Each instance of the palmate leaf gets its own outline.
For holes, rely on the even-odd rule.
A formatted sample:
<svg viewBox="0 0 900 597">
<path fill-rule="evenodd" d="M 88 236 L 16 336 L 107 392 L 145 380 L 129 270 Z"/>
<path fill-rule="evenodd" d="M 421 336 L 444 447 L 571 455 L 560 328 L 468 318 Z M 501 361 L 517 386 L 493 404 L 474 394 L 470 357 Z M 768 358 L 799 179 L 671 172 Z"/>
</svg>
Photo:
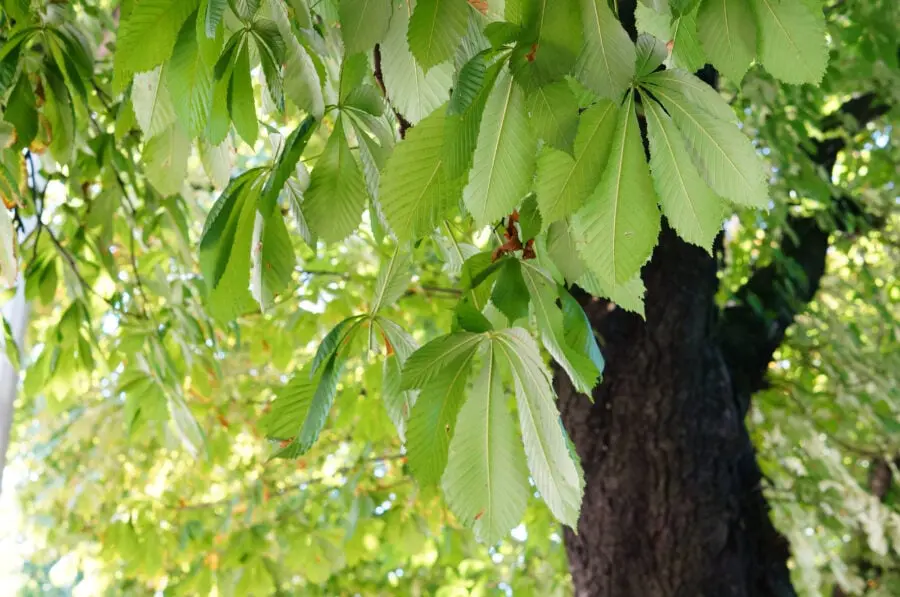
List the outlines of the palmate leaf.
<svg viewBox="0 0 900 597">
<path fill-rule="evenodd" d="M 130 80 L 133 73 L 148 71 L 161 64 L 170 57 L 179 32 L 184 22 L 196 10 L 199 0 L 144 0 L 132 4 L 131 10 L 119 27 L 116 38 L 116 50 L 114 58 L 113 88 L 115 92 L 122 91 Z"/>
<path fill-rule="evenodd" d="M 575 141 L 574 158 L 561 151 L 545 147 L 538 158 L 535 190 L 544 230 L 552 223 L 577 211 L 599 182 L 608 158 L 611 147 L 611 140 L 616 124 L 617 109 L 612 101 L 602 100 L 582 113 Z"/>
<path fill-rule="evenodd" d="M 545 272 L 526 262 L 523 262 L 522 273 L 527 290 L 531 298 L 532 311 L 538 326 L 542 342 L 555 361 L 561 365 L 568 375 L 574 387 L 580 392 L 590 394 L 601 372 L 581 346 L 577 348 L 569 345 L 566 340 L 563 315 L 556 303 L 558 294 L 554 280 Z"/>
<path fill-rule="evenodd" d="M 636 57 L 634 45 L 619 21 L 613 14 L 606 0 L 581 0 L 581 7 L 585 43 L 575 67 L 575 77 L 583 84 L 601 97 L 617 101 L 621 99 L 630 84 L 635 72 Z"/>
<path fill-rule="evenodd" d="M 696 104 L 688 100 L 686 96 L 661 86 L 653 86 L 653 94 L 663 104 L 684 137 L 693 160 L 707 184 L 720 196 L 735 203 L 755 207 L 762 207 L 767 204 L 768 196 L 766 179 L 762 164 L 748 138 L 735 126 L 718 118 L 704 109 L 703 104 Z"/>
<path fill-rule="evenodd" d="M 578 249 L 586 264 L 602 279 L 611 285 L 624 282 L 631 278 L 649 258 L 656 243 L 660 226 L 660 217 L 648 166 L 645 157 L 635 110 L 635 100 L 633 94 L 620 111 L 611 153 L 600 183 L 585 204 L 574 216 L 572 222 L 579 242 Z"/>
<path fill-rule="evenodd" d="M 463 405 L 458 417 L 458 427 L 450 444 L 448 461 L 442 480 L 442 487 L 450 509 L 463 525 L 473 527 L 477 538 L 482 542 L 493 544 L 503 538 L 523 517 L 528 497 L 527 470 L 511 413 L 507 410 L 500 368 L 500 359 L 494 344 L 487 344 L 483 367 L 474 382 L 471 393 Z"/>
<path fill-rule="evenodd" d="M 675 125 L 656 102 L 647 100 L 644 104 L 651 153 L 650 164 L 655 187 L 664 215 L 683 239 L 699 246 L 711 253 L 713 241 L 720 230 L 725 214 L 724 204 L 703 180 L 690 158 L 683 140 Z"/>
<path fill-rule="evenodd" d="M 204 24 L 204 30 L 208 38 L 212 38 L 216 37 L 218 26 L 222 19 L 228 3 L 228 0 L 207 0 L 203 16 Z"/>
<path fill-rule="evenodd" d="M 467 30 L 469 10 L 467 3 L 456 0 L 417 0 L 415 8 L 409 21 L 407 37 L 410 49 L 419 64 L 426 72 L 432 67 L 453 58 L 461 39 Z"/>
<path fill-rule="evenodd" d="M 564 433 L 554 401 L 555 396 L 551 383 L 552 378 L 541 358 L 537 345 L 527 332 L 517 327 L 492 333 L 491 341 L 497 357 L 510 371 L 515 384 L 517 407 L 529 470 L 537 488 L 550 510 L 559 521 L 573 528 L 577 526 L 584 486 L 583 475 L 575 455 L 569 451 Z"/>
<path fill-rule="evenodd" d="M 751 64 L 756 54 L 757 35 L 755 18 L 747 0 L 703 0 L 698 10 L 697 17 L 698 36 L 706 54 L 717 69 L 736 83 L 740 83 Z"/>
<path fill-rule="evenodd" d="M 827 67 L 828 53 L 825 37 L 825 26 L 824 15 L 821 9 L 813 9 L 809 3 L 801 1 L 775 0 L 750 0 L 757 18 L 758 34 L 758 52 L 760 61 L 767 70 L 778 79 L 792 84 L 811 83 L 817 84 L 822 78 Z"/>
<path fill-rule="evenodd" d="M 367 198 L 365 182 L 361 169 L 350 149 L 344 130 L 344 117 L 339 117 L 324 150 L 312 170 L 310 186 L 306 192 L 302 208 L 305 218 L 313 233 L 327 242 L 340 242 L 356 229 L 360 222 Z"/>
<path fill-rule="evenodd" d="M 398 5 L 391 19 L 390 26 L 381 47 L 383 77 L 389 101 L 410 123 L 415 124 L 434 111 L 448 100 L 452 83 L 453 65 L 449 61 L 430 68 L 427 74 L 417 62 L 409 47 L 407 39 L 407 27 L 411 12 L 414 8 L 415 1 L 411 0 Z"/>
<path fill-rule="evenodd" d="M 392 13 L 391 0 L 340 0 L 338 10 L 341 26 L 341 33 L 344 44 L 345 51 L 348 55 L 360 52 L 367 52 L 383 39 L 388 29 Z"/>
<path fill-rule="evenodd" d="M 535 164 L 536 140 L 529 124 L 525 103 L 524 93 L 508 72 L 504 71 L 500 75 L 486 104 L 474 156 L 474 164 L 462 196 L 467 209 L 473 216 L 477 225 L 486 225 L 511 212 L 528 191 Z"/>
<path fill-rule="evenodd" d="M 457 428 L 458 413 L 466 397 L 467 382 L 478 345 L 473 343 L 470 350 L 458 355 L 436 375 L 423 384 L 412 407 L 407 427 L 406 442 L 408 463 L 413 475 L 419 483 L 426 486 L 439 484 L 447 463 L 448 448 Z"/>
<path fill-rule="evenodd" d="M 400 241 L 415 239 L 431 233 L 443 217 L 459 200 L 461 189 L 460 180 L 450 180 L 446 172 L 443 145 L 445 122 L 445 108 L 440 108 L 407 132 L 407 138 L 397 146 L 388 160 L 381 177 L 379 200 L 387 220 Z"/>
</svg>

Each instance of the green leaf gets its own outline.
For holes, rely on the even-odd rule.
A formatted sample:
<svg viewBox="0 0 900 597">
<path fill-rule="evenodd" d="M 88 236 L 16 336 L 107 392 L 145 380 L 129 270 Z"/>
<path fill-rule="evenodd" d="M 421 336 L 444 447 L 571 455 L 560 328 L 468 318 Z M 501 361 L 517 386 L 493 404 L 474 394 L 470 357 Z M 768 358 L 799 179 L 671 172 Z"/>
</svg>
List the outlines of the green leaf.
<svg viewBox="0 0 900 597">
<path fill-rule="evenodd" d="M 226 187 L 230 179 L 231 173 L 233 153 L 234 149 L 229 139 L 227 139 L 220 144 L 214 146 L 202 141 L 199 148 L 201 160 L 204 170 L 216 188 L 222 189 Z"/>
<path fill-rule="evenodd" d="M 755 19 L 747 0 L 703 0 L 697 14 L 697 24 L 698 36 L 703 48 L 715 67 L 736 84 L 740 83 L 755 57 L 757 34 Z"/>
<path fill-rule="evenodd" d="M 660 87 L 677 96 L 684 101 L 692 103 L 700 107 L 715 117 L 728 122 L 737 123 L 738 119 L 733 109 L 715 89 L 690 73 L 678 69 L 672 70 L 657 71 L 641 79 L 642 84 L 651 86 L 650 91 L 653 92 L 653 88 Z"/>
<path fill-rule="evenodd" d="M 508 72 L 503 72 L 500 76 L 487 101 L 474 155 L 474 164 L 470 174 L 468 183 L 463 192 L 463 198 L 467 209 L 473 216 L 477 226 L 486 225 L 510 213 L 528 192 L 535 165 L 536 142 L 528 122 L 524 94 Z"/>
<path fill-rule="evenodd" d="M 118 92 L 124 89 L 134 73 L 152 70 L 167 60 L 171 55 L 179 32 L 183 24 L 196 9 L 200 0 L 143 0 L 132 4 L 132 8 L 117 30 L 114 64 L 113 89 Z"/>
<path fill-rule="evenodd" d="M 275 208 L 278 196 L 289 178 L 297 173 L 297 166 L 301 156 L 313 134 L 317 129 L 318 122 L 311 116 L 307 116 L 289 135 L 285 140 L 283 147 L 264 186 L 260 207 L 260 212 L 267 217 L 272 213 Z"/>
<path fill-rule="evenodd" d="M 132 105 L 137 122 L 147 139 L 159 134 L 167 129 L 175 120 L 175 109 L 167 87 L 165 84 L 168 67 L 158 67 L 152 71 L 138 74 L 134 76 L 131 97 Z"/>
<path fill-rule="evenodd" d="M 479 334 L 492 330 L 493 326 L 484 314 L 476 307 L 473 304 L 471 296 L 461 298 L 454 310 L 453 315 L 453 320 L 452 331 L 462 331 L 471 332 Z"/>
<path fill-rule="evenodd" d="M 654 184 L 664 215 L 683 239 L 701 247 L 711 254 L 714 239 L 721 229 L 725 211 L 723 203 L 703 180 L 691 161 L 685 144 L 675 125 L 656 102 L 647 100 L 644 104 L 651 154 L 650 163 Z"/>
<path fill-rule="evenodd" d="M 414 352 L 417 347 L 413 338 L 398 325 L 391 321 L 380 317 L 374 317 L 369 330 L 374 330 L 375 326 L 379 327 L 389 348 L 383 362 L 382 385 L 382 398 L 389 417 L 394 424 L 401 441 L 406 442 L 406 430 L 411 408 L 416 396 L 414 392 L 400 389 L 402 367 L 406 359 Z"/>
<path fill-rule="evenodd" d="M 598 345 L 589 319 L 578 301 L 563 287 L 558 286 L 561 307 L 563 312 L 563 325 L 565 332 L 565 343 L 580 353 L 588 356 L 601 375 L 605 366 L 605 362 Z"/>
<path fill-rule="evenodd" d="M 586 272 L 577 280 L 577 285 L 595 297 L 603 297 L 609 299 L 625 310 L 636 313 L 645 319 L 644 301 L 645 287 L 640 275 L 636 275 L 626 283 L 618 285 L 607 285 L 591 272 Z"/>
<path fill-rule="evenodd" d="M 566 341 L 563 314 L 556 304 L 558 294 L 555 282 L 547 273 L 530 264 L 523 264 L 522 273 L 527 291 L 531 298 L 531 305 L 543 344 L 554 359 L 565 370 L 577 391 L 590 394 L 597 381 L 600 371 L 584 351 L 580 351 L 568 345 Z"/>
<path fill-rule="evenodd" d="M 342 343 L 349 344 L 354 337 L 365 315 L 358 315 L 343 319 L 329 331 L 318 347 L 311 364 L 311 372 L 315 373 L 319 371 L 320 367 L 333 357 L 339 349 Z"/>
<path fill-rule="evenodd" d="M 543 148 L 538 158 L 535 190 L 544 230 L 552 223 L 577 211 L 599 182 L 608 159 L 611 146 L 611 140 L 616 124 L 618 110 L 612 101 L 602 100 L 582 114 L 575 140 L 574 157 L 556 149 Z"/>
<path fill-rule="evenodd" d="M 198 41 L 196 31 L 196 18 L 190 18 L 185 23 L 177 39 L 170 62 L 165 71 L 166 83 L 175 113 L 182 128 L 193 137 L 200 136 L 206 127 L 212 98 L 214 56 L 219 44 L 205 40 Z M 200 43 L 206 47 L 201 49 Z"/>
<path fill-rule="evenodd" d="M 251 245 L 251 293 L 264 313 L 272 304 L 273 299 L 290 284 L 296 260 L 291 240 L 282 215 L 279 211 L 264 217 L 257 211 Z"/>
<path fill-rule="evenodd" d="M 535 194 L 529 194 L 523 202 L 518 214 L 518 220 L 520 231 L 520 237 L 523 242 L 534 238 L 540 233 L 542 226 L 542 221 Z"/>
<path fill-rule="evenodd" d="M 407 28 L 411 12 L 416 4 L 414 0 L 401 3 L 394 12 L 386 37 L 381 45 L 382 67 L 384 82 L 389 100 L 396 110 L 406 118 L 411 124 L 415 124 L 433 112 L 449 99 L 449 91 L 452 84 L 453 66 L 450 61 L 432 67 L 426 74 L 411 52 L 407 40 Z"/>
<path fill-rule="evenodd" d="M 333 355 L 319 371 L 313 374 L 307 366 L 296 374 L 278 393 L 270 411 L 263 418 L 261 422 L 268 437 L 281 440 L 291 440 L 289 444 L 276 453 L 274 457 L 294 458 L 307 452 L 315 442 L 324 426 L 336 394 L 337 382 L 343 363 L 339 361 L 337 355 Z"/>
<path fill-rule="evenodd" d="M 264 18 L 255 18 L 250 30 L 255 39 L 260 61 L 271 98 L 277 108 L 283 110 L 284 102 L 282 65 L 285 60 L 286 48 L 278 27 L 274 21 Z"/>
<path fill-rule="evenodd" d="M 438 484 L 446 467 L 448 456 L 448 448 L 457 428 L 457 416 L 466 396 L 467 381 L 476 351 L 475 346 L 469 351 L 458 355 L 435 376 L 423 385 L 412 407 L 406 429 L 406 441 L 408 464 L 413 475 L 420 484 L 426 486 Z"/>
<path fill-rule="evenodd" d="M 207 37 L 211 39 L 216 37 L 218 26 L 222 19 L 227 4 L 227 0 L 208 0 L 205 6 L 204 23 L 204 29 Z"/>
<path fill-rule="evenodd" d="M 15 127 L 18 147 L 28 147 L 37 135 L 38 129 L 38 113 L 36 107 L 36 99 L 27 75 L 22 73 L 8 98 L 3 118 Z"/>
<path fill-rule="evenodd" d="M 529 94 L 527 104 L 532 127 L 538 138 L 544 140 L 548 145 L 571 154 L 578 123 L 579 108 L 577 99 L 566 81 L 561 81 L 538 88 Z"/>
<path fill-rule="evenodd" d="M 501 60 L 488 67 L 480 81 L 481 87 L 470 101 L 460 100 L 455 108 L 461 112 L 451 113 L 448 108 L 444 136 L 444 148 L 447 172 L 451 179 L 465 177 L 471 168 L 486 104 L 496 81 L 506 63 Z M 484 56 L 475 56 L 470 62 L 484 60 Z M 468 63 L 463 68 L 468 68 Z"/>
<path fill-rule="evenodd" d="M 635 73 L 636 54 L 634 45 L 619 21 L 613 14 L 606 0 L 581 0 L 582 16 L 585 43 L 575 67 L 575 77 L 583 84 L 599 96 L 616 101 L 620 100 L 629 86 Z"/>
<path fill-rule="evenodd" d="M 409 253 L 401 252 L 399 245 L 393 252 L 389 260 L 381 265 L 375 284 L 375 291 L 370 312 L 374 314 L 384 307 L 392 305 L 401 297 L 409 286 L 412 275 L 411 270 L 411 259 Z"/>
<path fill-rule="evenodd" d="M 652 35 L 641 34 L 638 38 L 636 45 L 636 65 L 635 72 L 638 77 L 643 77 L 655 71 L 666 59 L 668 53 L 664 43 Z"/>
<path fill-rule="evenodd" d="M 758 34 L 758 51 L 760 62 L 776 78 L 791 84 L 814 83 L 820 82 L 827 68 L 828 54 L 825 37 L 825 27 L 824 14 L 820 8 L 813 9 L 810 4 L 802 1 L 774 0 L 751 0 L 757 18 Z"/>
<path fill-rule="evenodd" d="M 649 258 L 656 243 L 660 227 L 660 218 L 649 170 L 645 157 L 635 110 L 635 100 L 633 94 L 620 112 L 609 160 L 600 182 L 592 195 L 573 219 L 573 226 L 579 239 L 579 251 L 588 266 L 602 279 L 612 284 L 624 282 L 631 278 Z"/>
<path fill-rule="evenodd" d="M 582 48 L 583 36 L 579 0 L 530 0 L 525 3 L 522 22 L 523 32 L 511 55 L 510 63 L 513 74 L 517 82 L 528 90 L 562 79 L 572 69 Z"/>
<path fill-rule="evenodd" d="M 391 0 L 340 0 L 338 7 L 341 27 L 341 33 L 344 44 L 345 53 L 349 55 L 359 52 L 367 52 L 383 39 L 388 29 L 392 12 Z"/>
<path fill-rule="evenodd" d="M 691 72 L 699 70 L 708 62 L 698 38 L 696 17 L 692 14 L 684 14 L 672 20 L 672 63 L 676 66 Z"/>
<path fill-rule="evenodd" d="M 492 345 L 488 345 L 482 370 L 474 382 L 472 392 L 463 405 L 458 417 L 458 427 L 450 444 L 448 462 L 442 478 L 442 486 L 449 508 L 464 526 L 473 527 L 478 540 L 491 545 L 504 538 L 523 517 L 529 494 L 525 462 L 512 417 L 507 409 L 500 369 L 500 359 Z"/>
<path fill-rule="evenodd" d="M 434 66 L 451 59 L 467 29 L 469 10 L 467 3 L 460 0 L 417 0 L 414 12 L 409 20 L 407 39 L 411 50 L 419 64 L 426 72 Z"/>
<path fill-rule="evenodd" d="M 179 127 L 174 124 L 164 131 L 148 140 L 144 145 L 142 161 L 146 178 L 162 196 L 169 196 L 177 193 L 181 190 L 187 175 L 188 160 L 191 152 L 191 141 Z"/>
<path fill-rule="evenodd" d="M 64 164 L 69 161 L 75 142 L 75 108 L 72 104 L 72 99 L 61 74 L 58 70 L 47 68 L 44 72 L 44 79 L 46 83 L 44 87 L 44 115 L 50 123 L 50 153 L 56 161 Z"/>
<path fill-rule="evenodd" d="M 420 389 L 424 387 L 445 368 L 451 365 L 458 357 L 472 353 L 481 345 L 484 339 L 482 335 L 468 332 L 457 332 L 436 338 L 420 348 L 407 359 L 403 369 L 401 385 L 401 389 Z"/>
<path fill-rule="evenodd" d="M 482 90 L 487 68 L 487 56 L 483 53 L 479 53 L 467 61 L 461 68 L 454 83 L 447 110 L 447 115 L 452 116 L 462 114 L 470 107 Z"/>
<path fill-rule="evenodd" d="M 289 19 L 281 3 L 277 2 L 268 3 L 271 18 L 275 21 L 285 44 L 285 61 L 283 87 L 286 97 L 300 109 L 320 120 L 324 113 L 324 100 L 319 75 L 306 48 L 300 43 L 294 33 Z"/>
<path fill-rule="evenodd" d="M 253 298 L 248 289 L 251 244 L 255 221 L 256 203 L 260 170 L 252 170 L 233 180 L 210 210 L 200 242 L 200 265 L 208 290 L 210 307 L 215 317 L 221 320 L 228 320 L 244 312 L 245 308 L 253 304 Z"/>
<path fill-rule="evenodd" d="M 3 343 L 5 354 L 10 364 L 16 372 L 21 369 L 20 356 L 20 350 L 9 323 L 5 317 L 0 316 L 0 320 L 2 320 L 4 332 Z M 8 221 L 8 217 L 4 215 L 0 217 Z M 14 279 L 11 285 L 16 283 Z"/>
<path fill-rule="evenodd" d="M 546 233 L 546 243 L 547 255 L 566 281 L 573 282 L 583 275 L 586 266 L 579 256 L 576 243 L 570 223 L 566 220 L 558 220 L 549 227 Z"/>
<path fill-rule="evenodd" d="M 738 204 L 759 207 L 766 207 L 768 200 L 766 177 L 763 165 L 748 138 L 734 125 L 716 118 L 702 107 L 687 100 L 685 96 L 656 85 L 652 91 L 666 109 L 683 135 L 693 160 L 707 184 L 721 197 Z"/>
<path fill-rule="evenodd" d="M 237 132 L 247 144 L 253 147 L 258 135 L 258 124 L 255 107 L 255 103 L 250 71 L 249 52 L 249 46 L 245 40 L 238 51 L 228 86 L 227 100 L 228 110 Z"/>
<path fill-rule="evenodd" d="M 575 456 L 569 450 L 554 401 L 555 397 L 552 386 L 552 379 L 540 355 L 537 345 L 528 333 L 518 327 L 494 333 L 491 341 L 499 360 L 507 364 L 514 380 L 519 418 L 529 470 L 537 488 L 550 510 L 559 521 L 573 528 L 577 525 L 584 487 L 583 477 Z"/>
<path fill-rule="evenodd" d="M 505 259 L 499 271 L 491 296 L 491 302 L 508 318 L 510 324 L 528 315 L 529 300 L 528 289 L 523 278 L 521 262 L 517 259 Z"/>
<path fill-rule="evenodd" d="M 229 0 L 229 3 L 236 16 L 242 21 L 249 21 L 257 12 L 260 6 L 261 0 Z"/>
<path fill-rule="evenodd" d="M 352 154 L 344 132 L 344 117 L 339 117 L 324 150 L 312 170 L 310 186 L 306 192 L 302 206 L 304 216 L 313 233 L 327 242 L 339 242 L 348 236 L 359 225 L 366 203 L 367 195 L 364 177 L 359 165 Z"/>
<path fill-rule="evenodd" d="M 460 192 L 460 182 L 448 179 L 444 164 L 443 139 L 445 123 L 445 109 L 441 108 L 407 132 L 406 139 L 398 145 L 388 160 L 381 178 L 379 200 L 387 220 L 400 241 L 414 239 L 430 234 L 449 210 L 457 203 Z"/>
</svg>

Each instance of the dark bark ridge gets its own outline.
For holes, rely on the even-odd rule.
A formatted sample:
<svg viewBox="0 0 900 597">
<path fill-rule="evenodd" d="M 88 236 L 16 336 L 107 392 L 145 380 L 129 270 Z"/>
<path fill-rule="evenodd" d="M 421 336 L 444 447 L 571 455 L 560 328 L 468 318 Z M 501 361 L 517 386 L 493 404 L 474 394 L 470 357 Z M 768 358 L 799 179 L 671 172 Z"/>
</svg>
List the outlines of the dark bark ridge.
<svg viewBox="0 0 900 597">
<path fill-rule="evenodd" d="M 716 259 L 683 241 L 665 224 L 652 260 L 641 272 L 647 288 L 646 322 L 604 300 L 577 293 L 601 341 L 606 363 L 603 383 L 593 391 L 593 404 L 575 391 L 565 373 L 557 367 L 555 381 L 561 414 L 584 467 L 586 487 L 577 534 L 566 528 L 564 537 L 577 596 L 640 597 L 794 597 L 787 566 L 789 545 L 771 523 L 753 447 L 743 421 L 752 392 L 763 386 L 767 366 L 790 324 L 812 298 L 824 273 L 830 232 L 812 218 L 793 218 L 788 224 L 794 231 L 782 241 L 783 262 L 759 269 L 736 297 L 734 305 L 720 312 L 713 300 L 717 290 Z M 848 102 L 844 111 L 863 124 L 885 112 L 872 97 Z M 817 144 L 811 158 L 828 173 L 845 141 L 831 138 Z M 850 197 L 837 198 L 835 209 L 860 209 Z M 634 0 L 620 2 L 619 15 L 632 15 Z M 839 126 L 844 120 L 823 121 L 823 131 Z M 749 308 L 748 298 L 752 294 L 762 309 Z M 622 20 L 631 32 L 635 24 Z"/>
</svg>

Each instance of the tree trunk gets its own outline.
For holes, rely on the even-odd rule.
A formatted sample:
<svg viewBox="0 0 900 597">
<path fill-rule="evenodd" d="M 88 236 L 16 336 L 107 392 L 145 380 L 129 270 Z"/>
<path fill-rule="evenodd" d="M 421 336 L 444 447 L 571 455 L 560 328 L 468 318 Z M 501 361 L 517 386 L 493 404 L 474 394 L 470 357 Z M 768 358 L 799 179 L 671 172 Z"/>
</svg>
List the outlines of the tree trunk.
<svg viewBox="0 0 900 597">
<path fill-rule="evenodd" d="M 717 284 L 715 260 L 700 249 L 684 243 L 666 226 L 653 259 L 642 273 L 647 287 L 646 322 L 602 300 L 579 297 L 601 341 L 606 363 L 603 382 L 594 390 L 593 401 L 575 392 L 564 372 L 556 370 L 556 383 L 563 420 L 585 468 L 586 490 L 577 534 L 566 528 L 565 538 L 576 596 L 641 597 L 746 597 L 795 595 L 785 564 L 789 554 L 787 542 L 772 526 L 760 485 L 761 475 L 716 333 L 718 314 L 714 301 Z"/>
</svg>

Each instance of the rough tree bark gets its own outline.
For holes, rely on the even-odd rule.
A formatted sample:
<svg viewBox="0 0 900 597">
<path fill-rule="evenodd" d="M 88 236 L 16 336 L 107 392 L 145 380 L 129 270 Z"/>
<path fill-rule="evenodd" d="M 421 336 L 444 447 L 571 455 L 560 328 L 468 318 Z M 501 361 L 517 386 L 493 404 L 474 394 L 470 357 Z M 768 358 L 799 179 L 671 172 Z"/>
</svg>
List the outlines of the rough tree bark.
<svg viewBox="0 0 900 597">
<path fill-rule="evenodd" d="M 564 372 L 557 368 L 555 381 L 562 418 L 585 468 L 586 490 L 577 532 L 566 529 L 565 539 L 576 596 L 621 597 L 794 597 L 788 570 L 789 544 L 771 523 L 753 447 L 743 420 L 754 392 L 764 386 L 766 367 L 795 317 L 814 296 L 824 271 L 830 234 L 815 219 L 795 217 L 786 223 L 793 233 L 782 238 L 782 261 L 755 271 L 730 308 L 720 311 L 715 304 L 717 260 L 682 241 L 665 225 L 652 260 L 642 271 L 646 287 L 646 322 L 604 301 L 583 294 L 578 297 L 602 341 L 606 365 L 603 383 L 593 392 L 593 402 L 576 393 Z M 841 127 L 845 116 L 852 116 L 861 127 L 888 110 L 871 93 L 847 102 L 837 114 L 822 121 L 823 132 Z M 839 232 L 861 224 L 877 225 L 851 197 L 819 198 L 837 214 Z M 822 140 L 809 158 L 829 174 L 847 136 Z M 619 14 L 626 29 L 634 35 L 634 0 L 619 0 Z M 749 307 L 749 295 L 762 310 Z M 786 282 L 794 291 L 784 292 Z"/>
<path fill-rule="evenodd" d="M 594 391 L 594 404 L 575 392 L 564 373 L 555 377 L 563 419 L 582 460 L 587 486 L 577 535 L 567 529 L 566 540 L 576 595 L 623 597 L 745 597 L 794 595 L 786 567 L 788 545 L 770 523 L 752 447 L 717 336 L 716 261 L 700 249 L 686 244 L 667 228 L 651 263 L 643 271 L 647 287 L 646 322 L 604 301 L 585 296 L 579 297 L 602 340 L 607 363 L 603 383 Z"/>
</svg>

